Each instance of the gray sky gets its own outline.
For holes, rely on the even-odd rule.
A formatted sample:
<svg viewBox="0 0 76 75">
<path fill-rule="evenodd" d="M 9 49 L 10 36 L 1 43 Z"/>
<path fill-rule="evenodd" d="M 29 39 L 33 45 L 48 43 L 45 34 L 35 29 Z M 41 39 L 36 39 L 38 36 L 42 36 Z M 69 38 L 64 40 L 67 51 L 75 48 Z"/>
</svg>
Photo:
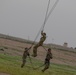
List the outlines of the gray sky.
<svg viewBox="0 0 76 75">
<path fill-rule="evenodd" d="M 42 25 L 43 24 L 45 15 L 48 2 L 48 0 L 0 0 L 0 33 L 1 33 L 14 36 L 26 39 L 34 40 L 36 36 L 39 31 L 39 30 Z M 61 45 L 63 45 L 64 42 L 67 42 L 68 44 L 68 46 L 72 47 L 76 47 L 76 32 L 75 34 L 76 30 L 76 0 L 60 0 L 56 7 L 50 16 L 45 26 L 44 31 L 46 32 L 47 36 L 48 36 L 46 41 L 44 42 L 47 43 L 53 43 Z M 56 0 L 51 0 L 50 6 L 49 10 L 50 10 Z M 39 36 L 37 40 L 39 40 L 40 36 Z"/>
</svg>

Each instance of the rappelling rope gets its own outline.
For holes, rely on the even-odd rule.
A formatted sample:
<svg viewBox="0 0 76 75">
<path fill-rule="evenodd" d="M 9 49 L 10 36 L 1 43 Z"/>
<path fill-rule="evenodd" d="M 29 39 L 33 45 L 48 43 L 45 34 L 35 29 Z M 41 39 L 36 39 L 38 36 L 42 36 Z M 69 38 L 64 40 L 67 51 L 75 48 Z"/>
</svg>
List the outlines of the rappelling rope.
<svg viewBox="0 0 76 75">
<path fill-rule="evenodd" d="M 46 22 L 48 11 L 50 3 L 50 0 L 48 2 L 48 4 L 45 17 L 44 22 L 39 31 L 36 37 L 31 46 L 32 47 L 35 43 L 35 42 L 38 37 L 40 33 L 40 32 L 44 30 L 44 27 Z M 32 68 L 34 68 L 33 65 L 32 61 L 29 55 L 29 59 L 32 66 Z M 46 50 L 44 47 L 43 48 Z"/>
<path fill-rule="evenodd" d="M 31 48 L 35 44 L 35 42 L 38 37 L 41 31 L 44 30 L 45 25 L 50 15 L 52 14 L 52 13 L 58 3 L 60 1 L 58 0 L 54 4 L 51 10 L 50 10 L 49 14 L 48 14 L 49 5 L 50 5 L 50 0 L 48 1 L 47 11 L 46 11 L 45 19 L 34 41 L 33 42 L 31 46 Z M 48 14 L 48 15 L 47 14 Z"/>
<path fill-rule="evenodd" d="M 47 18 L 48 11 L 50 3 L 50 0 L 48 2 L 48 4 L 45 17 L 44 22 L 39 31 L 36 37 L 31 46 L 32 47 L 35 43 L 35 42 L 38 37 L 40 33 L 40 32 L 44 30 L 44 28 Z"/>
<path fill-rule="evenodd" d="M 47 21 L 50 16 L 55 8 L 59 1 L 60 0 L 57 0 L 54 4 L 46 18 L 45 25 Z"/>
<path fill-rule="evenodd" d="M 44 27 L 47 19 L 48 9 L 49 11 L 50 0 L 48 2 L 48 4 L 45 17 L 44 22 L 42 26 L 42 30 L 44 30 Z"/>
<path fill-rule="evenodd" d="M 35 44 L 35 42 L 38 37 L 41 31 L 43 31 L 44 30 L 45 25 L 49 17 L 52 13 L 59 1 L 59 0 L 57 0 L 50 11 L 49 14 L 48 14 L 49 5 L 50 5 L 50 0 L 48 1 L 48 6 L 47 7 L 45 18 L 43 23 L 36 37 L 31 46 L 31 48 Z M 30 62 L 33 68 L 33 64 L 30 57 L 29 56 Z M 41 65 L 40 67 L 38 67 L 39 68 L 44 65 Z M 42 46 L 47 51 L 45 48 L 45 47 Z M 47 14 L 48 14 L 48 15 Z"/>
</svg>

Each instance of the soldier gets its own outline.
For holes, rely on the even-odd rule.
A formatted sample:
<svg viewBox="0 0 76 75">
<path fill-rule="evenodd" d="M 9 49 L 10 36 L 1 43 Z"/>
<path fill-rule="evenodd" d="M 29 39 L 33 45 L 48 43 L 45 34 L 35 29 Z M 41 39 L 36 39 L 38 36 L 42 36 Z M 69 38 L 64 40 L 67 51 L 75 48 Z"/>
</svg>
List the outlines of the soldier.
<svg viewBox="0 0 76 75">
<path fill-rule="evenodd" d="M 28 48 L 26 47 L 24 52 L 23 55 L 22 60 L 23 58 L 23 64 L 22 62 L 21 68 L 23 68 L 26 62 L 27 55 L 28 56 L 30 56 L 29 51 L 29 49 L 32 47 Z"/>
<path fill-rule="evenodd" d="M 46 32 L 45 34 L 42 30 L 41 33 L 42 37 L 41 37 L 39 42 L 33 47 L 33 55 L 31 56 L 36 57 L 37 55 L 37 49 L 38 47 L 43 45 L 43 43 L 46 39 Z"/>
<path fill-rule="evenodd" d="M 52 59 L 52 57 L 51 48 L 48 48 L 48 49 L 45 60 L 44 64 L 45 66 L 43 70 L 41 71 L 43 72 L 49 68 L 50 64 L 50 59 Z"/>
</svg>

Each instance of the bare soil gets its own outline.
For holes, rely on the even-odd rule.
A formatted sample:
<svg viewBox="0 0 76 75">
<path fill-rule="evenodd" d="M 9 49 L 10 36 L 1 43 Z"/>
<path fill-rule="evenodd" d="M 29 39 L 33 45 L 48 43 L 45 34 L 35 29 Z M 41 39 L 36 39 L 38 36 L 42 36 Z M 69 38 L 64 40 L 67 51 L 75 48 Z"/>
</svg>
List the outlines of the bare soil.
<svg viewBox="0 0 76 75">
<path fill-rule="evenodd" d="M 0 74 L 1 75 L 9 75 L 11 74 L 1 73 Z"/>
<path fill-rule="evenodd" d="M 31 45 L 32 44 L 23 43 L 19 42 L 6 39 L 4 39 L 0 38 L 0 53 L 12 55 L 17 56 L 22 56 L 23 52 L 25 47 L 30 47 Z M 63 50 L 65 51 L 62 50 L 52 49 L 53 59 L 52 58 L 51 63 L 62 64 L 73 66 L 76 66 L 76 53 L 74 52 Z M 44 61 L 46 55 L 46 51 L 43 47 L 39 47 L 38 50 L 38 56 L 34 59 L 39 59 L 43 61 Z M 31 55 L 32 53 L 33 46 L 32 49 L 30 51 Z M 0 75 L 2 75 L 1 73 Z M 1 50 L 1 48 L 2 48 L 2 49 Z M 46 47 L 46 49 L 47 49 L 47 48 Z M 4 74 L 3 73 L 3 75 L 4 75 Z"/>
</svg>

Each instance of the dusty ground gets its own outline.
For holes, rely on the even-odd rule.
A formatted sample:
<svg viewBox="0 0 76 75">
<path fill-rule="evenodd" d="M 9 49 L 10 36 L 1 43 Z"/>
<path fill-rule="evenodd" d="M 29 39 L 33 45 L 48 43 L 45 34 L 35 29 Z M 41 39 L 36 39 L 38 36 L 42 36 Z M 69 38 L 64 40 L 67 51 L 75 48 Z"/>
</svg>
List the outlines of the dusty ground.
<svg viewBox="0 0 76 75">
<path fill-rule="evenodd" d="M 1 75 L 9 75 L 11 74 L 1 73 L 0 74 Z"/>
<path fill-rule="evenodd" d="M 0 53 L 8 54 L 11 55 L 22 56 L 23 52 L 25 47 L 29 47 L 32 45 L 30 44 L 22 43 L 15 41 L 4 39 L 0 38 L 0 48 L 4 49 L 2 50 L 0 50 Z M 64 51 L 55 49 L 52 49 L 53 59 L 51 61 L 52 63 L 63 64 L 74 66 L 76 66 L 76 53 L 68 51 Z M 39 59 L 43 61 L 44 61 L 46 55 L 46 51 L 43 47 L 39 47 L 38 50 L 38 56 L 34 59 Z M 32 48 L 30 51 L 31 55 L 32 53 Z M 4 51 L 3 52 L 3 50 L 4 50 Z M 0 75 L 1 75 L 1 74 L 0 73 Z"/>
</svg>

